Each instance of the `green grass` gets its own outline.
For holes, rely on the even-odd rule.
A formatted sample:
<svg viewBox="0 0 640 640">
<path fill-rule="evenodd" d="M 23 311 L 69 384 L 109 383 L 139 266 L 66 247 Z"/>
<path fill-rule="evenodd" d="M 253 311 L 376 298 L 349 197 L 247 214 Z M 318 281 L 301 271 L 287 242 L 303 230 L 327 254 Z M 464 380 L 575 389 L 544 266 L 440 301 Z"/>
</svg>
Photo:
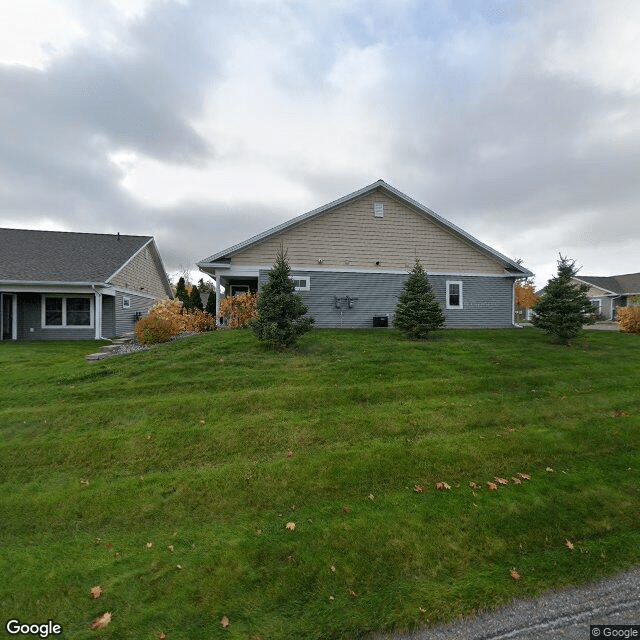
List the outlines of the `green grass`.
<svg viewBox="0 0 640 640">
<path fill-rule="evenodd" d="M 63 626 L 65 638 L 154 639 L 163 631 L 169 640 L 228 638 L 356 638 L 374 630 L 432 624 L 552 588 L 591 580 L 640 563 L 640 411 L 638 395 L 639 336 L 585 331 L 571 348 L 550 344 L 540 331 L 443 331 L 427 342 L 407 342 L 395 331 L 316 331 L 306 335 L 297 353 L 264 351 L 247 331 L 226 331 L 189 338 L 144 352 L 90 364 L 82 356 L 95 350 L 95 343 L 0 343 L 0 600 L 4 617 L 34 623 L 52 619 Z M 486 481 L 530 472 L 532 481 L 488 491 Z M 114 617 L 104 631 L 90 631 L 90 621 L 108 610 Z M 99 584 L 105 593 L 93 600 L 88 590 Z M 439 480 L 451 484 L 450 491 L 436 491 Z M 518 582 L 510 577 L 512 567 L 524 576 Z M 231 621 L 227 630 L 219 624 L 224 615 Z M 470 480 L 483 486 L 474 493 Z"/>
</svg>

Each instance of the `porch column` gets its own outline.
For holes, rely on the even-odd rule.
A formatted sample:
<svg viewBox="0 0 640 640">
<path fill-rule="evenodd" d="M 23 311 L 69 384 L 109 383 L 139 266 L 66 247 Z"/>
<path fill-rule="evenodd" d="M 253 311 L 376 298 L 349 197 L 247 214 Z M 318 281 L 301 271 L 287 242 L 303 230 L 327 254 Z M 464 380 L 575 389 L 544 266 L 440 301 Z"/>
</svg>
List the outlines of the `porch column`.
<svg viewBox="0 0 640 640">
<path fill-rule="evenodd" d="M 95 339 L 100 341 L 101 337 L 102 321 L 102 294 L 96 291 L 94 295 L 95 295 L 94 323 L 95 327 Z"/>
<path fill-rule="evenodd" d="M 216 322 L 216 326 L 219 326 L 219 316 L 220 300 L 221 300 L 220 296 L 221 292 L 220 287 L 220 275 L 216 273 L 215 278 L 215 288 L 216 302 L 215 306 Z"/>
</svg>

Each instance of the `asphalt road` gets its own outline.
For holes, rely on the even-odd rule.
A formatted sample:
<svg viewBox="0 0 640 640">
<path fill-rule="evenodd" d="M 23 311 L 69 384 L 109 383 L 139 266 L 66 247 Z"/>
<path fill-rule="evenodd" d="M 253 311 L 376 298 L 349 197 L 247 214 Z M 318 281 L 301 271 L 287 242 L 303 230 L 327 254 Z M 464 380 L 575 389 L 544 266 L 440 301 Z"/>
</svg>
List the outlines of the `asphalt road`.
<svg viewBox="0 0 640 640">
<path fill-rule="evenodd" d="M 537 599 L 517 601 L 506 607 L 490 612 L 470 617 L 448 625 L 421 629 L 408 633 L 379 634 L 374 636 L 374 640 L 590 640 L 590 625 L 608 624 L 613 625 L 638 625 L 638 634 L 626 636 L 602 633 L 599 637 L 640 638 L 640 567 L 591 585 L 559 591 L 552 591 Z"/>
</svg>

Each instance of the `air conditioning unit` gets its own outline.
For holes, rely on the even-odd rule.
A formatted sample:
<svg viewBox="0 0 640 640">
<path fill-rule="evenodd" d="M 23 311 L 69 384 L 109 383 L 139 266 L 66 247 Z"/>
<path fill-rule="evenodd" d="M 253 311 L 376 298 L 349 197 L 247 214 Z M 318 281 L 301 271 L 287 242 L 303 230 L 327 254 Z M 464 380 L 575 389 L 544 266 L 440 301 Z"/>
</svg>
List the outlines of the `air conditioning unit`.
<svg viewBox="0 0 640 640">
<path fill-rule="evenodd" d="M 373 316 L 373 326 L 374 328 L 379 327 L 388 327 L 389 325 L 389 316 L 387 315 L 382 315 L 380 316 Z"/>
</svg>

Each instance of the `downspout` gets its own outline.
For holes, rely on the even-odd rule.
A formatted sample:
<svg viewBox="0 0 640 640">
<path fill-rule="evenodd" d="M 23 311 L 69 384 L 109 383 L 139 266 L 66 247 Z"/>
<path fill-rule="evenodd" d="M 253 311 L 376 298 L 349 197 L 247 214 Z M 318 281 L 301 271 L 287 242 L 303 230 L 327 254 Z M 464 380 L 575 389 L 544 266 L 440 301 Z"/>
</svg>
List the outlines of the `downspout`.
<svg viewBox="0 0 640 640">
<path fill-rule="evenodd" d="M 512 322 L 513 327 L 523 329 L 523 325 L 516 323 L 515 318 L 515 303 L 516 293 L 515 289 L 516 285 L 516 279 L 514 278 L 512 285 L 512 312 L 511 316 Z"/>
<path fill-rule="evenodd" d="M 95 309 L 94 312 L 95 334 L 95 340 L 100 340 L 104 339 L 102 336 L 102 294 L 98 292 L 95 285 L 91 285 L 94 292 L 94 305 Z"/>
</svg>

